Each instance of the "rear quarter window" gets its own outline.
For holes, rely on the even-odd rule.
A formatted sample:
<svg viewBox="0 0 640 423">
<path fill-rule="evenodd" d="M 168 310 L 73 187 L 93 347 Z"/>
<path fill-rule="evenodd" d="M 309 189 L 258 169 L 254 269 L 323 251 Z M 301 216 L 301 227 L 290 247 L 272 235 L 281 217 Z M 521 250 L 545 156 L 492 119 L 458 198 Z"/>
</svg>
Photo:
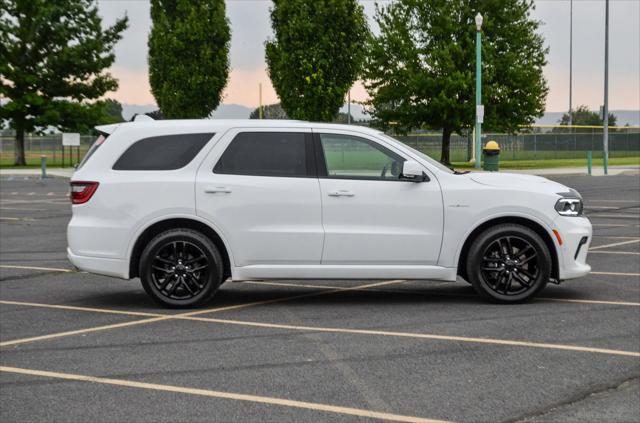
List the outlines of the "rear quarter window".
<svg viewBox="0 0 640 423">
<path fill-rule="evenodd" d="M 156 170 L 174 170 L 179 169 L 189 164 L 205 145 L 215 134 L 213 133 L 196 133 L 192 134 L 180 134 L 159 136 L 140 139 L 130 146 L 125 151 L 113 165 L 113 170 L 147 171 Z"/>
</svg>

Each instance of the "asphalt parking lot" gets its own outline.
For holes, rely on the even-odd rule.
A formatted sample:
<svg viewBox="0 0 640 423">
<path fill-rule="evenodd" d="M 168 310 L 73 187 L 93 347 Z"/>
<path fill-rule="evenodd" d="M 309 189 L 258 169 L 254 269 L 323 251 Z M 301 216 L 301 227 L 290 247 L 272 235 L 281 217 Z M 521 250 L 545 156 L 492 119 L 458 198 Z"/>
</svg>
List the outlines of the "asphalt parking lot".
<svg viewBox="0 0 640 423">
<path fill-rule="evenodd" d="M 2 178 L 0 187 L 0 421 L 129 422 L 210 422 L 391 421 L 424 422 L 445 420 L 463 422 L 640 421 L 640 174 L 604 177 L 569 176 L 553 178 L 579 190 L 585 198 L 586 210 L 595 227 L 589 260 L 594 272 L 585 278 L 547 287 L 535 302 L 510 306 L 488 304 L 478 298 L 467 284 L 426 281 L 297 281 L 226 283 L 207 309 L 173 311 L 157 307 L 146 295 L 137 280 L 125 281 L 73 271 L 66 257 L 65 232 L 70 213 L 66 179 Z"/>
</svg>

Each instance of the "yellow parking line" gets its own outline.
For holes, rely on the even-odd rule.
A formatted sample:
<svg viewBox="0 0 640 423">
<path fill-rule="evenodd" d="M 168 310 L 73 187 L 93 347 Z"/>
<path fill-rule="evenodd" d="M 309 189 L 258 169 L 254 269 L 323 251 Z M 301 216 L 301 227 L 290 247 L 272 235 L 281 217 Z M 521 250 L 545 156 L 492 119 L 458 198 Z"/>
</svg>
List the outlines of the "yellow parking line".
<svg viewBox="0 0 640 423">
<path fill-rule="evenodd" d="M 363 285 L 358 287 L 344 288 L 293 296 L 282 297 L 274 299 L 268 300 L 214 308 L 172 315 L 164 315 L 160 314 L 153 318 L 102 326 L 94 327 L 39 336 L 8 341 L 0 342 L 0 347 L 4 347 L 14 345 L 75 335 L 107 330 L 151 323 L 164 320 L 183 318 L 209 313 L 219 312 L 238 309 L 258 305 L 268 304 L 302 298 L 331 294 L 344 291 L 356 289 L 360 289 L 371 286 L 376 286 L 385 285 L 402 282 L 401 280 L 393 280 Z"/>
<path fill-rule="evenodd" d="M 595 275 L 602 275 L 621 276 L 640 276 L 640 273 L 635 273 L 615 272 L 595 272 L 593 271 L 589 273 Z"/>
<path fill-rule="evenodd" d="M 324 332 L 403 337 L 489 344 L 532 347 L 621 355 L 640 356 L 640 353 L 625 351 L 560 344 L 540 343 L 525 341 L 467 337 L 431 334 L 352 329 L 291 325 L 212 318 L 195 316 L 189 313 L 171 315 L 131 312 L 131 315 L 140 315 L 153 316 L 154 318 L 78 330 L 4 342 L 0 346 L 5 346 L 91 332 L 173 319 L 256 327 L 317 332 Z M 127 313 L 120 310 L 102 309 L 68 306 L 61 306 L 33 303 L 25 303 L 14 301 L 7 301 L 1 300 L 0 304 L 7 304 L 51 308 L 62 308 L 70 310 L 123 314 Z M 640 303 L 605 301 L 575 300 L 569 300 L 549 298 L 543 300 L 579 302 L 586 303 L 640 306 Z M 212 312 L 216 309 L 210 309 L 205 312 Z M 219 310 L 226 309 L 222 306 Z"/>
<path fill-rule="evenodd" d="M 150 319 L 138 320 L 89 328 L 63 332 L 46 335 L 25 338 L 2 342 L 0 342 L 0 347 L 5 347 L 14 345 L 46 340 L 63 337 L 107 330 L 131 326 L 155 322 L 163 320 L 167 320 L 171 318 L 170 316 L 163 316 Z"/>
<path fill-rule="evenodd" d="M 589 252 L 590 251 L 612 247 L 630 244 L 635 243 L 639 243 L 640 239 L 633 239 L 635 240 L 623 241 L 609 244 L 601 245 L 589 248 Z"/>
<path fill-rule="evenodd" d="M 585 304 L 594 304 L 613 305 L 632 306 L 636 306 L 636 307 L 640 306 L 640 303 L 636 302 L 616 301 L 593 300 L 573 299 L 554 298 L 548 297 L 540 297 L 536 300 L 550 301 L 559 302 L 580 303 Z"/>
<path fill-rule="evenodd" d="M 640 306 L 640 302 L 613 301 L 609 300 L 590 300 L 572 299 L 548 297 L 538 297 L 533 299 L 536 301 L 548 301 L 574 303 L 611 305 L 636 306 Z M 477 297 L 477 295 L 471 294 L 445 293 L 424 292 L 413 290 L 396 290 L 370 289 L 371 292 L 377 292 L 399 294 L 409 294 L 413 295 L 434 296 L 461 297 Z M 297 284 L 273 282 L 253 281 L 247 281 L 242 284 L 253 284 L 266 285 L 309 288 L 329 288 L 332 286 L 322 285 L 317 285 Z"/>
<path fill-rule="evenodd" d="M 619 251 L 618 251 L 589 251 L 589 254 L 610 254 L 629 255 L 640 255 L 640 252 Z"/>
<path fill-rule="evenodd" d="M 127 311 L 112 309 L 93 308 L 89 307 L 60 305 L 25 302 L 6 300 L 0 300 L 0 304 L 34 307 L 68 310 L 73 311 L 81 311 L 101 313 L 112 314 L 118 314 L 130 316 L 137 316 L 154 317 L 165 316 L 165 314 L 149 313 L 145 312 Z"/>
<path fill-rule="evenodd" d="M 30 266 L 8 265 L 0 265 L 0 268 L 15 269 L 36 270 L 50 271 L 63 272 L 74 272 L 76 271 L 72 269 L 58 268 L 38 267 Z"/>
<path fill-rule="evenodd" d="M 373 411 L 362 409 L 325 404 L 271 397 L 244 394 L 228 392 L 168 385 L 148 383 L 128 380 L 107 378 L 65 373 L 19 368 L 0 366 L 0 371 L 10 373 L 58 379 L 118 386 L 141 389 L 225 399 L 272 405 L 348 415 L 373 419 L 401 422 L 420 423 L 445 423 L 445 421 Z"/>
<path fill-rule="evenodd" d="M 281 324 L 234 320 L 197 317 L 184 317 L 177 314 L 176 318 L 181 319 L 245 326 L 315 332 L 356 334 L 412 338 L 487 344 L 498 345 L 515 346 L 574 351 L 596 353 L 625 356 L 640 357 L 640 352 L 587 347 L 565 344 L 542 343 L 525 341 L 485 338 L 418 333 L 404 332 L 396 332 L 380 330 L 351 329 Z"/>
</svg>

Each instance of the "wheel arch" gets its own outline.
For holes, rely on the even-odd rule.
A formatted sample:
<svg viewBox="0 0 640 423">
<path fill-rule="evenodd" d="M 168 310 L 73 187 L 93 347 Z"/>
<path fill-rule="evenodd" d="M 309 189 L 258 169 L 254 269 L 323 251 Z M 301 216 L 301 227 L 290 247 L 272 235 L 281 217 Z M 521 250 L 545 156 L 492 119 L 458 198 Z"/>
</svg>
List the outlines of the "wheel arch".
<svg viewBox="0 0 640 423">
<path fill-rule="evenodd" d="M 465 265 L 470 247 L 480 234 L 489 227 L 499 224 L 509 223 L 521 225 L 527 227 L 535 232 L 543 239 L 549 250 L 552 260 L 552 267 L 551 278 L 559 279 L 559 261 L 558 252 L 551 234 L 538 222 L 529 218 L 518 216 L 503 216 L 490 219 L 482 223 L 472 230 L 466 238 L 459 255 L 457 264 L 458 274 L 467 281 L 466 269 Z"/>
<path fill-rule="evenodd" d="M 230 252 L 221 236 L 209 225 L 199 220 L 186 217 L 171 217 L 155 222 L 143 230 L 138 236 L 129 255 L 129 278 L 139 277 L 139 263 L 142 252 L 149 241 L 154 237 L 160 233 L 172 229 L 185 228 L 195 230 L 208 237 L 216 246 L 223 258 L 224 265 L 223 274 L 223 280 L 230 276 L 232 267 L 231 262 Z"/>
</svg>

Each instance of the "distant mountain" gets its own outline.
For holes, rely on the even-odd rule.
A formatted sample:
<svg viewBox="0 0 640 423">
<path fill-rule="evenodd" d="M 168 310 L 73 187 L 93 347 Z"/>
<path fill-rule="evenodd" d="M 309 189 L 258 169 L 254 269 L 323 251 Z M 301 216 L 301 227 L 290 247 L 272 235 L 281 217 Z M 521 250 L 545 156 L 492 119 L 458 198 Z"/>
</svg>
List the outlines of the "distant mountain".
<svg viewBox="0 0 640 423">
<path fill-rule="evenodd" d="M 254 108 L 236 104 L 221 104 L 211 117 L 214 119 L 248 119 L 250 114 Z M 618 117 L 617 125 L 622 126 L 626 124 L 636 126 L 640 125 L 640 110 L 612 110 L 609 111 Z M 157 106 L 152 104 L 143 105 L 127 104 L 123 105 L 123 119 L 128 120 L 136 113 L 146 113 L 152 111 L 157 110 Z M 543 117 L 537 120 L 535 124 L 550 125 L 558 124 L 564 112 L 546 112 Z M 356 121 L 361 120 L 370 120 L 370 115 L 364 113 L 364 109 L 360 104 L 351 103 L 351 114 Z M 343 113 L 348 112 L 346 103 L 339 111 Z"/>
<path fill-rule="evenodd" d="M 640 110 L 610 110 L 610 112 L 617 117 L 617 126 L 623 126 L 627 123 L 632 126 L 636 126 L 640 125 Z M 543 125 L 553 125 L 558 124 L 562 117 L 565 112 L 546 112 L 543 117 L 542 117 L 536 121 L 536 124 Z"/>
</svg>

